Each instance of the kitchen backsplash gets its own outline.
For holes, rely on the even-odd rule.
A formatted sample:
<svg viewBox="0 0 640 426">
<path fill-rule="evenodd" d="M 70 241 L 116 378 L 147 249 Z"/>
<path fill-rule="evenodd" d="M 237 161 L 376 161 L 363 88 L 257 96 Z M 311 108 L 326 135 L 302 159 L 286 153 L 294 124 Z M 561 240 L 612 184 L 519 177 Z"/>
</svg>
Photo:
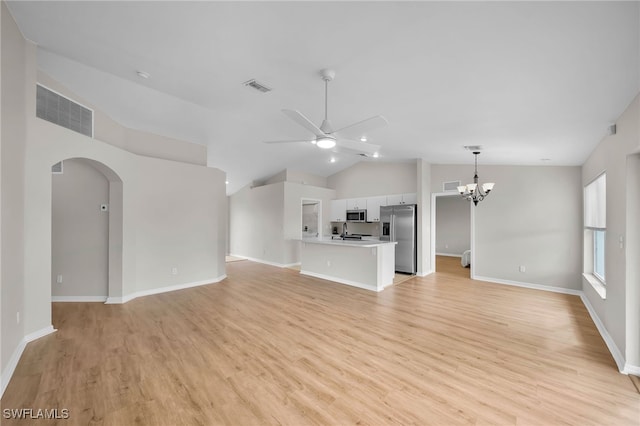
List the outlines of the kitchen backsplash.
<svg viewBox="0 0 640 426">
<path fill-rule="evenodd" d="M 379 228 L 381 223 L 365 223 L 351 222 L 347 222 L 347 230 L 348 234 L 369 234 L 373 236 L 378 237 L 380 233 Z M 331 222 L 331 230 L 335 227 L 337 228 L 337 232 L 339 235 L 342 231 L 342 222 Z"/>
</svg>

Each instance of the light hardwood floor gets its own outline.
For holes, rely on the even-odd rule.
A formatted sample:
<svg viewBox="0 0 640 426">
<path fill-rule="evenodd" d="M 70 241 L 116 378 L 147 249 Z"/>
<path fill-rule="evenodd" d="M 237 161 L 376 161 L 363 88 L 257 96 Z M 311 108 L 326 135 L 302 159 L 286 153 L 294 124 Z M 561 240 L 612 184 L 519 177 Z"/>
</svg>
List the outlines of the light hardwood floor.
<svg viewBox="0 0 640 426">
<path fill-rule="evenodd" d="M 93 303 L 54 303 L 53 322 L 58 331 L 28 345 L 2 400 L 2 408 L 67 408 L 71 417 L 58 425 L 217 425 L 399 424 L 638 425 L 640 420 L 640 397 L 629 378 L 618 373 L 614 362 L 579 297 L 474 281 L 442 272 L 424 278 L 416 277 L 377 293 L 299 275 L 297 271 L 244 261 L 227 264 L 228 279 L 216 284 L 136 299 L 122 306 Z M 54 424 L 46 421 L 11 421 L 3 419 L 2 424 Z"/>
</svg>

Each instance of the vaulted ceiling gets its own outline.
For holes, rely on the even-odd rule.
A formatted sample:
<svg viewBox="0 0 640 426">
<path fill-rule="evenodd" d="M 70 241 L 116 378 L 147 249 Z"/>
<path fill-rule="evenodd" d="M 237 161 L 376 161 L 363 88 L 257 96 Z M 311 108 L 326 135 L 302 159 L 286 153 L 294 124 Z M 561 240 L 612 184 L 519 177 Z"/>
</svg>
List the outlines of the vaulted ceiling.
<svg viewBox="0 0 640 426">
<path fill-rule="evenodd" d="M 422 157 L 433 163 L 473 163 L 472 155 L 462 148 L 466 145 L 483 145 L 483 164 L 581 165 L 640 88 L 640 11 L 639 2 L 268 2 L 7 2 L 24 36 L 38 45 L 38 67 L 124 125 L 208 146 L 208 165 L 227 171 L 230 192 L 289 167 L 326 177 L 359 161 L 393 161 Z M 329 66 L 337 72 L 329 88 L 329 117 L 336 128 L 381 113 L 390 124 L 367 135 L 369 142 L 382 146 L 380 159 L 367 159 L 351 154 L 326 152 L 310 144 L 266 145 L 265 140 L 307 138 L 311 135 L 280 112 L 283 108 L 299 110 L 319 126 L 324 116 L 324 86 L 318 71 Z M 248 88 L 241 83 L 254 78 L 274 90 L 264 94 Z M 141 79 L 136 72 L 145 70 L 151 78 Z"/>
</svg>

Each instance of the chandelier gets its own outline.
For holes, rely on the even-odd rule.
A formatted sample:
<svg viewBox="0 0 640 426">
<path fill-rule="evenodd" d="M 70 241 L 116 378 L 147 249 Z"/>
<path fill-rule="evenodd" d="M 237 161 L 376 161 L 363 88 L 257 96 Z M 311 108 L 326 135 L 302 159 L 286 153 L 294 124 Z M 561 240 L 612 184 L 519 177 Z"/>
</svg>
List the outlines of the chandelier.
<svg viewBox="0 0 640 426">
<path fill-rule="evenodd" d="M 478 184 L 477 159 L 478 154 L 480 154 L 480 151 L 474 151 L 473 153 L 475 157 L 475 173 L 473 183 L 468 184 L 463 186 L 458 186 L 457 188 L 460 194 L 468 200 L 473 202 L 475 206 L 486 197 L 493 188 L 495 184 L 493 183 L 485 183 L 480 187 Z"/>
</svg>

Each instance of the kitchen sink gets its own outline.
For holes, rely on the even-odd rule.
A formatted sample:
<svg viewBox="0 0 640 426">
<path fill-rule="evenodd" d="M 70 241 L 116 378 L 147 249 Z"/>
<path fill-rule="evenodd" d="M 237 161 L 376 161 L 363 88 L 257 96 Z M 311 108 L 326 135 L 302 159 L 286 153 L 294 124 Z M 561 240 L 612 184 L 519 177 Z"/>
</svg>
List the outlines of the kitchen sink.
<svg viewBox="0 0 640 426">
<path fill-rule="evenodd" d="M 360 236 L 351 235 L 347 235 L 345 236 L 332 236 L 332 240 L 362 240 L 362 237 Z"/>
</svg>

